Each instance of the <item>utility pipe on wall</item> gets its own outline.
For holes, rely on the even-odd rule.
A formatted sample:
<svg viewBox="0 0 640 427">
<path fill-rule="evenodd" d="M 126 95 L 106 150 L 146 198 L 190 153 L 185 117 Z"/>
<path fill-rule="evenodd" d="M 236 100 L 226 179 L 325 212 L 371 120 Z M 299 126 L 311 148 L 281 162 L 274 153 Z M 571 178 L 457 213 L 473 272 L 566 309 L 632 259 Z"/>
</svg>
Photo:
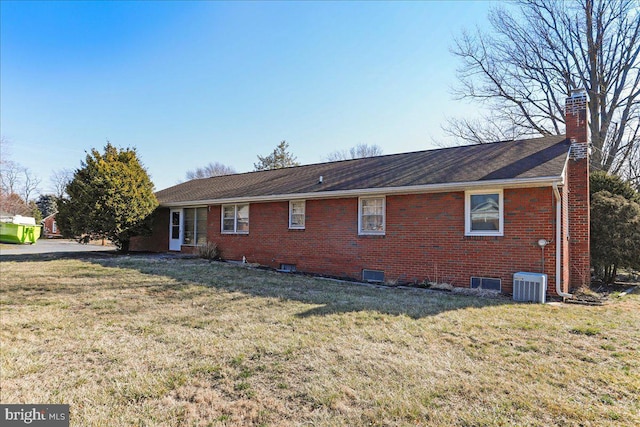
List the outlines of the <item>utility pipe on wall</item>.
<svg viewBox="0 0 640 427">
<path fill-rule="evenodd" d="M 562 244 L 564 244 L 561 234 L 562 214 L 561 196 L 559 192 L 557 184 L 553 184 L 553 191 L 556 198 L 556 269 L 556 293 L 563 298 L 572 298 L 574 294 L 567 293 L 562 291 L 562 283 L 561 256 Z"/>
</svg>

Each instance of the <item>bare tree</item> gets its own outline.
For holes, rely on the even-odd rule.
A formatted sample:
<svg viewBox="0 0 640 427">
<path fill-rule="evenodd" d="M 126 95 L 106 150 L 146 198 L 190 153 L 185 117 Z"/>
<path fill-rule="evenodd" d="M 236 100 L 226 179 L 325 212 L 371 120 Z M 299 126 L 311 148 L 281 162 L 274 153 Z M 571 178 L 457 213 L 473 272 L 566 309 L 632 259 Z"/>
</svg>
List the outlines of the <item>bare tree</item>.
<svg viewBox="0 0 640 427">
<path fill-rule="evenodd" d="M 640 144 L 635 144 L 634 150 L 630 155 L 628 173 L 628 179 L 633 186 L 635 186 L 636 190 L 640 192 Z"/>
<path fill-rule="evenodd" d="M 3 165 L 7 159 L 9 155 L 9 148 L 10 142 L 4 135 L 0 135 L 0 165 Z"/>
<path fill-rule="evenodd" d="M 50 182 L 52 186 L 54 191 L 54 195 L 59 199 L 65 196 L 66 192 L 66 187 L 73 179 L 74 172 L 70 169 L 62 169 L 53 171 L 50 177 Z"/>
<path fill-rule="evenodd" d="M 353 159 L 371 157 L 382 155 L 383 151 L 381 147 L 377 145 L 359 144 L 356 147 L 352 147 L 348 150 L 341 150 L 335 151 L 327 155 L 326 160 L 331 161 L 335 161 Z"/>
<path fill-rule="evenodd" d="M 41 181 L 37 176 L 33 175 L 29 169 L 9 159 L 7 154 L 9 141 L 3 136 L 0 139 L 0 148 L 2 151 L 2 156 L 0 162 L 0 196 L 2 199 L 2 205 L 5 212 L 22 214 L 21 207 L 24 205 L 29 211 L 28 203 L 30 198 L 34 192 L 38 191 L 38 187 Z"/>
<path fill-rule="evenodd" d="M 10 160 L 3 160 L 0 166 L 0 182 L 2 190 L 5 194 L 14 194 L 18 192 L 18 188 L 21 183 L 22 167 L 18 164 Z"/>
<path fill-rule="evenodd" d="M 203 167 L 193 170 L 187 171 L 186 175 L 186 179 L 188 180 L 205 178 L 224 175 L 228 175 L 237 173 L 233 167 L 227 166 L 221 163 L 216 162 L 214 163 L 210 163 Z"/>
<path fill-rule="evenodd" d="M 25 202 L 29 202 L 32 194 L 38 190 L 41 182 L 41 179 L 31 173 L 30 169 L 26 168 L 22 168 L 22 173 L 24 177 L 22 184 L 22 192 L 21 196 Z"/>
<path fill-rule="evenodd" d="M 477 143 L 516 138 L 525 135 L 551 135 L 564 133 L 564 99 L 575 89 L 587 89 L 590 103 L 590 124 L 593 146 L 592 164 L 595 168 L 629 176 L 640 139 L 640 6 L 636 0 L 581 0 L 574 2 L 551 0 L 518 0 L 516 12 L 501 7 L 493 10 L 488 16 L 493 30 L 490 34 L 480 31 L 463 33 L 451 51 L 463 61 L 458 71 L 459 86 L 454 90 L 458 99 L 469 99 L 487 107 L 489 113 L 480 121 L 450 120 L 445 129 L 449 134 L 461 140 Z"/>
<path fill-rule="evenodd" d="M 19 215 L 29 215 L 32 213 L 32 209 L 29 206 L 18 194 L 14 193 L 9 194 L 0 189 L 0 214 Z"/>
<path fill-rule="evenodd" d="M 38 187 L 41 181 L 37 176 L 33 175 L 29 169 L 18 164 L 12 161 L 4 161 L 2 165 L 2 170 L 0 176 L 1 186 L 3 193 L 9 195 L 14 194 L 18 194 L 25 202 L 29 201 L 31 195 L 38 190 Z"/>
</svg>

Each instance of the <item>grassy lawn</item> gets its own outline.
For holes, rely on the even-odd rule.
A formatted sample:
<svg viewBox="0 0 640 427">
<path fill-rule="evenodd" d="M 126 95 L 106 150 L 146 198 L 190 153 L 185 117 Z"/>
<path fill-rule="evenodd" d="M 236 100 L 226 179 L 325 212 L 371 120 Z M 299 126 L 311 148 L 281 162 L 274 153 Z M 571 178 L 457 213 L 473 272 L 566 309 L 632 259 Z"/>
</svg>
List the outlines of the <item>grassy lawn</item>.
<svg viewBox="0 0 640 427">
<path fill-rule="evenodd" d="M 630 295 L 599 307 L 514 304 L 506 299 L 487 299 L 418 290 L 380 289 L 251 269 L 200 260 L 105 256 L 84 259 L 4 261 L 0 264 L 0 392 L 1 403 L 70 403 L 72 426 L 199 426 L 274 425 L 352 426 L 356 425 L 459 426 L 574 426 L 640 425 L 640 295 Z"/>
</svg>

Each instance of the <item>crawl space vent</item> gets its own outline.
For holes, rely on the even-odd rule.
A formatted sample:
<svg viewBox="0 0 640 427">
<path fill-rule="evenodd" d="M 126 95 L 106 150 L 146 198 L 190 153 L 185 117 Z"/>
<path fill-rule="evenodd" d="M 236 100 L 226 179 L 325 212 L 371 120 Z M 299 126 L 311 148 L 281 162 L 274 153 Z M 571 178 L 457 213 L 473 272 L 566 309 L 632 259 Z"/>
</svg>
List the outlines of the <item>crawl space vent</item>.
<svg viewBox="0 0 640 427">
<path fill-rule="evenodd" d="M 363 269 L 362 274 L 363 281 L 371 282 L 375 282 L 379 283 L 384 282 L 384 273 L 383 271 L 375 270 Z"/>
<path fill-rule="evenodd" d="M 280 264 L 280 268 L 279 271 L 284 272 L 295 272 L 296 270 L 296 265 L 294 264 Z"/>
</svg>

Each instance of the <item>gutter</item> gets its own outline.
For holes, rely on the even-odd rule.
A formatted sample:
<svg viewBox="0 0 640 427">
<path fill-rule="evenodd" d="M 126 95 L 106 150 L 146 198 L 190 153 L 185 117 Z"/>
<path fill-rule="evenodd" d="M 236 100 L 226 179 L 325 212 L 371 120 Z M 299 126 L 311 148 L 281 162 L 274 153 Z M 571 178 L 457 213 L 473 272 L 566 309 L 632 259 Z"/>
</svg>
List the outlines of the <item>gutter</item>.
<svg viewBox="0 0 640 427">
<path fill-rule="evenodd" d="M 482 189 L 536 187 L 555 186 L 564 182 L 563 175 L 520 179 L 513 179 L 482 181 L 434 184 L 410 186 L 375 188 L 368 188 L 348 190 L 310 192 L 304 193 L 277 194 L 273 195 L 240 197 L 233 197 L 213 199 L 180 201 L 159 203 L 163 207 L 177 207 L 226 204 L 231 203 L 269 202 L 274 201 L 302 200 L 351 197 L 371 195 L 382 195 L 428 193 L 458 191 L 463 191 L 473 189 Z M 326 177 L 323 184 L 327 184 Z"/>
<path fill-rule="evenodd" d="M 561 229 L 562 220 L 561 213 L 561 197 L 559 192 L 557 183 L 553 183 L 553 191 L 556 198 L 556 281 L 555 279 L 556 287 L 556 293 L 563 298 L 573 298 L 573 294 L 563 292 L 562 289 L 561 252 L 563 240 L 562 242 Z"/>
</svg>

